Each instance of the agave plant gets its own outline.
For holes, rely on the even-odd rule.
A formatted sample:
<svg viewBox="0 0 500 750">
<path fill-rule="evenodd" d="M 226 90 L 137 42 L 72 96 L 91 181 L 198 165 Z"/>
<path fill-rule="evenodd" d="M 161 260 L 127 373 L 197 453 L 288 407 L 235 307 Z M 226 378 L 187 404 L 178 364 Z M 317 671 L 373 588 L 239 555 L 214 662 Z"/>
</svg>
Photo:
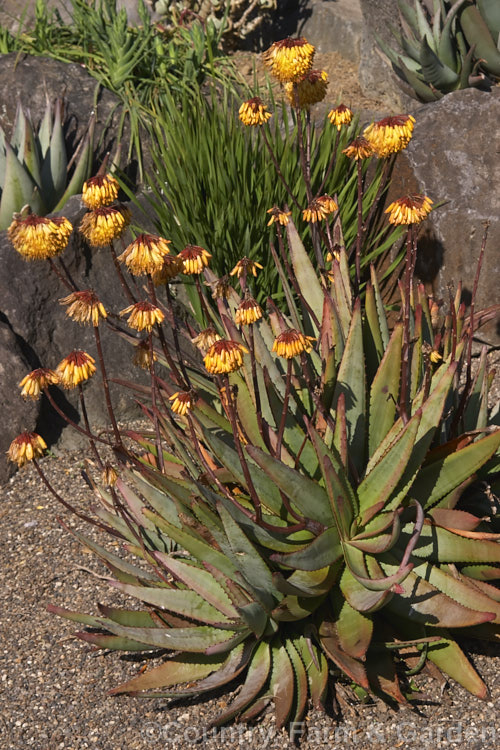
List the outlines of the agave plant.
<svg viewBox="0 0 500 750">
<path fill-rule="evenodd" d="M 80 193 L 83 185 L 92 172 L 94 115 L 90 119 L 86 134 L 77 147 L 72 157 L 68 159 L 64 133 L 63 101 L 59 99 L 52 104 L 47 99 L 46 110 L 36 132 L 30 114 L 25 112 L 19 102 L 10 143 L 0 126 L 0 229 L 6 229 L 12 220 L 13 214 L 27 204 L 35 214 L 42 215 L 60 210 L 71 196 Z"/>
<path fill-rule="evenodd" d="M 497 45 L 500 32 L 500 14 L 497 0 L 477 0 L 477 4 L 469 0 L 458 0 L 454 3 L 443 0 L 432 0 L 432 14 L 425 0 L 414 0 L 414 7 L 402 0 L 398 0 L 405 33 L 401 35 L 393 31 L 400 47 L 399 51 L 394 50 L 377 37 L 378 44 L 390 60 L 396 73 L 413 88 L 418 97 L 424 101 L 434 101 L 453 90 L 482 85 L 487 77 L 499 78 L 500 74 L 500 52 Z"/>
<path fill-rule="evenodd" d="M 211 332 L 215 342 L 199 366 L 167 357 L 160 345 L 156 352 L 162 376 L 156 378 L 152 406 L 144 405 L 156 428 L 151 432 L 129 432 L 139 447 L 134 451 L 117 450 L 125 466 L 114 489 L 96 489 L 98 525 L 112 533 L 137 560 L 135 565 L 78 532 L 72 532 L 109 567 L 114 588 L 143 603 L 140 610 L 100 606 L 96 617 L 51 605 L 50 611 L 86 626 L 78 637 L 101 648 L 140 652 L 168 651 L 160 664 L 113 688 L 110 692 L 162 697 L 201 695 L 239 679 L 242 688 L 211 724 L 252 720 L 273 702 L 278 727 L 303 718 L 309 699 L 316 708 L 324 708 L 332 677 L 401 704 L 411 697 L 408 677 L 430 662 L 479 697 L 486 697 L 487 688 L 455 640 L 457 635 L 499 639 L 500 595 L 493 582 L 500 577 L 500 529 L 488 490 L 500 465 L 500 430 L 490 424 L 487 399 L 490 380 L 484 352 L 474 381 L 470 378 L 469 357 L 474 318 L 466 319 L 459 292 L 442 318 L 421 287 L 411 291 L 411 252 L 401 293 L 403 317 L 390 333 L 374 269 L 362 299 L 353 293 L 347 257 L 337 224 L 338 247 L 330 269 L 319 277 L 291 220 L 287 224 L 287 240 L 274 255 L 289 305 L 287 316 L 272 305 L 269 318 L 251 321 L 235 311 L 255 309 L 243 277 L 243 299 L 234 290 L 217 300 L 218 315 L 205 304 L 197 343 Z M 211 376 L 217 356 L 214 346 L 233 363 Z M 464 391 L 457 378 L 463 367 L 467 377 Z M 218 281 L 209 269 L 204 270 L 207 284 Z"/>
</svg>

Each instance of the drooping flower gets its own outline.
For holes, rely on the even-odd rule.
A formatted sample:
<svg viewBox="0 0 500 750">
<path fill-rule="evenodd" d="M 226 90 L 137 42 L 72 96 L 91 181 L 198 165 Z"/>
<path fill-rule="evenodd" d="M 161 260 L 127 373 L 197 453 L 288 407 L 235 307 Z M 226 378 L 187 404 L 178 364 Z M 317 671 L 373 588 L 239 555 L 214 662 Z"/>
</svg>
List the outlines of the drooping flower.
<svg viewBox="0 0 500 750">
<path fill-rule="evenodd" d="M 112 487 L 116 484 L 118 477 L 117 471 L 114 467 L 107 463 L 101 473 L 101 480 L 104 487 Z"/>
<path fill-rule="evenodd" d="M 325 70 L 310 70 L 302 79 L 295 83 L 289 82 L 284 84 L 285 93 L 290 104 L 301 109 L 308 109 L 315 104 L 323 101 L 326 95 L 328 84 L 328 76 Z"/>
<path fill-rule="evenodd" d="M 215 281 L 208 284 L 207 285 L 211 287 L 212 296 L 214 300 L 221 299 L 228 299 L 232 289 L 229 276 L 227 274 L 219 278 Z"/>
<path fill-rule="evenodd" d="M 191 409 L 193 400 L 193 396 L 191 392 L 188 391 L 184 392 L 177 392 L 168 398 L 172 402 L 171 407 L 173 412 L 182 416 L 186 415 L 187 412 Z"/>
<path fill-rule="evenodd" d="M 13 440 L 6 454 L 11 462 L 17 463 L 18 467 L 21 467 L 31 460 L 41 457 L 47 447 L 46 443 L 41 436 L 34 432 L 23 432 Z"/>
<path fill-rule="evenodd" d="M 353 117 L 353 113 L 345 104 L 341 104 L 331 110 L 328 114 L 328 118 L 331 124 L 335 126 L 340 132 L 342 126 L 350 124 Z"/>
<path fill-rule="evenodd" d="M 438 364 L 439 363 L 443 360 L 443 356 L 437 350 L 433 349 L 430 354 L 429 357 L 430 361 L 434 364 Z"/>
<path fill-rule="evenodd" d="M 66 248 L 72 229 L 71 223 L 65 217 L 48 218 L 31 214 L 24 218 L 14 218 L 8 229 L 8 237 L 17 252 L 30 261 L 47 259 L 56 256 Z"/>
<path fill-rule="evenodd" d="M 76 387 L 81 383 L 91 378 L 96 371 L 95 360 L 91 355 L 81 350 L 74 350 L 60 362 L 56 369 L 60 384 L 66 389 L 72 389 Z"/>
<path fill-rule="evenodd" d="M 82 201 L 89 209 L 95 209 L 112 204 L 118 198 L 119 186 L 117 181 L 111 174 L 104 174 L 102 175 L 97 175 L 91 178 L 84 183 L 82 191 Z"/>
<path fill-rule="evenodd" d="M 125 264 L 130 272 L 135 275 L 153 274 L 162 272 L 165 257 L 171 252 L 168 247 L 170 241 L 154 235 L 146 234 L 140 234 L 125 250 L 118 259 Z"/>
<path fill-rule="evenodd" d="M 22 389 L 21 396 L 25 399 L 37 400 L 40 396 L 41 392 L 50 385 L 58 384 L 59 380 L 58 375 L 53 370 L 46 368 L 37 368 L 24 377 L 19 384 Z"/>
<path fill-rule="evenodd" d="M 164 320 L 165 316 L 161 309 L 145 299 L 129 306 L 120 312 L 120 316 L 129 315 L 127 322 L 128 325 L 136 330 L 141 331 L 145 330 L 149 333 L 155 324 L 160 323 Z"/>
<path fill-rule="evenodd" d="M 115 239 L 121 236 L 130 223 L 131 219 L 131 214 L 128 208 L 120 204 L 117 206 L 100 207 L 86 213 L 81 221 L 79 229 L 90 244 L 95 247 L 102 247 L 108 245 Z"/>
<path fill-rule="evenodd" d="M 191 339 L 192 342 L 199 350 L 204 351 L 208 350 L 216 341 L 220 341 L 222 338 L 213 326 L 209 326 L 209 327 L 200 332 L 197 336 Z"/>
<path fill-rule="evenodd" d="M 153 273 L 152 279 L 155 286 L 160 286 L 166 284 L 176 277 L 183 269 L 183 260 L 177 255 L 169 255 L 164 257 L 161 268 L 157 271 Z"/>
<path fill-rule="evenodd" d="M 248 297 L 242 301 L 236 310 L 235 315 L 235 323 L 238 325 L 250 325 L 262 318 L 263 313 L 261 308 L 255 299 L 251 297 Z"/>
<path fill-rule="evenodd" d="M 305 38 L 301 37 L 296 39 L 288 38 L 273 43 L 269 49 L 263 53 L 263 60 L 265 65 L 269 68 L 271 72 L 281 83 L 298 81 L 302 78 L 310 71 L 312 67 L 315 50 L 314 46 L 307 42 Z"/>
<path fill-rule="evenodd" d="M 135 350 L 134 355 L 132 360 L 134 365 L 143 368 L 141 369 L 149 370 L 151 366 L 151 353 L 148 340 L 144 339 L 135 345 Z M 156 353 L 153 350 L 153 361 L 157 361 L 158 358 Z"/>
<path fill-rule="evenodd" d="M 277 336 L 273 344 L 272 350 L 277 356 L 289 359 L 294 357 L 304 352 L 310 352 L 313 347 L 314 337 L 306 336 L 301 332 L 295 329 L 288 329 Z"/>
<path fill-rule="evenodd" d="M 306 209 L 303 210 L 303 219 L 311 223 L 314 223 L 326 218 L 331 214 L 337 211 L 338 207 L 335 201 L 328 195 L 326 194 L 313 200 Z"/>
<path fill-rule="evenodd" d="M 427 196 L 419 194 L 411 194 L 398 199 L 392 202 L 385 211 L 389 216 L 389 223 L 397 225 L 402 225 L 417 224 L 424 220 L 429 214 L 432 209 L 432 205 L 433 201 Z"/>
<path fill-rule="evenodd" d="M 266 123 L 271 118 L 272 114 L 267 111 L 267 107 L 259 97 L 254 97 L 242 103 L 239 109 L 239 118 L 245 126 L 260 126 Z"/>
<path fill-rule="evenodd" d="M 183 274 L 199 274 L 203 272 L 204 268 L 208 266 L 209 260 L 212 256 L 208 251 L 199 246 L 192 245 L 188 245 L 180 252 L 178 256 L 183 262 Z"/>
<path fill-rule="evenodd" d="M 370 142 L 362 136 L 359 136 L 351 142 L 347 148 L 342 151 L 349 158 L 356 160 L 364 159 L 374 155 L 374 150 Z"/>
<path fill-rule="evenodd" d="M 290 220 L 291 212 L 287 212 L 281 209 L 275 205 L 270 209 L 266 211 L 270 216 L 267 226 L 269 226 L 276 222 L 282 226 L 287 226 Z"/>
<path fill-rule="evenodd" d="M 264 267 L 256 261 L 253 261 L 247 257 L 243 257 L 242 259 L 238 261 L 234 268 L 230 272 L 231 277 L 235 275 L 239 278 L 243 276 L 252 275 L 255 277 L 257 276 L 257 269 L 261 269 Z"/>
<path fill-rule="evenodd" d="M 204 359 L 205 366 L 208 372 L 212 374 L 221 374 L 234 372 L 240 368 L 243 364 L 243 353 L 248 353 L 248 350 L 241 344 L 235 341 L 224 339 L 219 339 L 209 348 Z"/>
<path fill-rule="evenodd" d="M 107 312 L 94 291 L 90 290 L 83 290 L 74 292 L 59 300 L 60 304 L 67 306 L 66 314 L 74 320 L 82 324 L 90 324 L 94 326 L 98 325 L 101 318 L 104 319 L 107 317 Z"/>
<path fill-rule="evenodd" d="M 378 156 L 382 158 L 398 152 L 406 148 L 412 137 L 415 119 L 412 115 L 397 115 L 384 118 L 382 120 L 372 123 L 364 130 L 363 135 L 370 143 Z"/>
</svg>

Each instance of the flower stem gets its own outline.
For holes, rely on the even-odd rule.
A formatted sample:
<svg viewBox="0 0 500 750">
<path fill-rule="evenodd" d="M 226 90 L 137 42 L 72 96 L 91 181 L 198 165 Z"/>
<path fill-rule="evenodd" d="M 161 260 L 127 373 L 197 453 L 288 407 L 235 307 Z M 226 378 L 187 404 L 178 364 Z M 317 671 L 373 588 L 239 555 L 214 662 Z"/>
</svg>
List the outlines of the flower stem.
<svg viewBox="0 0 500 750">
<path fill-rule="evenodd" d="M 285 188 L 288 194 L 297 208 L 301 211 L 301 207 L 296 198 L 293 192 L 284 177 L 276 157 L 269 142 L 267 135 L 263 127 L 260 131 L 262 135 L 264 142 L 272 161 L 278 176 Z"/>
<path fill-rule="evenodd" d="M 84 421 L 85 426 L 88 432 L 91 433 L 90 423 L 89 423 L 87 411 L 84 397 L 84 393 L 82 384 L 80 382 L 79 387 L 80 402 L 82 414 Z M 90 446 L 98 465 L 101 470 L 103 469 L 104 465 L 99 454 L 93 437 L 89 437 L 89 442 Z"/>
<path fill-rule="evenodd" d="M 73 292 L 77 289 L 60 270 L 55 263 L 51 257 L 48 260 L 51 269 L 57 276 L 66 288 Z"/>
<path fill-rule="evenodd" d="M 336 162 L 337 152 L 340 136 L 340 130 L 337 130 L 337 132 L 332 154 L 329 164 L 323 179 L 319 188 L 316 195 L 317 197 L 322 194 L 326 183 Z"/>
<path fill-rule="evenodd" d="M 47 388 L 44 388 L 43 391 L 49 402 L 54 409 L 63 419 L 66 423 L 89 439 L 95 440 L 110 447 L 112 445 L 109 441 L 99 437 L 88 431 L 88 430 L 81 427 L 65 414 L 63 410 L 58 406 Z"/>
<path fill-rule="evenodd" d="M 282 444 L 287 415 L 288 415 L 288 409 L 291 387 L 291 381 L 293 362 L 292 358 L 287 359 L 287 368 L 285 390 L 282 413 L 278 430 L 276 449 L 276 458 L 281 459 Z"/>
<path fill-rule="evenodd" d="M 80 512 L 73 506 L 61 497 L 57 491 L 53 487 L 36 459 L 34 457 L 33 463 L 43 483 L 55 498 L 55 499 L 79 518 L 111 534 L 116 537 L 123 539 L 123 535 L 111 527 Z"/>
<path fill-rule="evenodd" d="M 407 402 L 408 390 L 409 364 L 410 334 L 410 297 L 411 293 L 416 252 L 416 237 L 413 224 L 408 226 L 406 249 L 406 264 L 404 286 L 403 329 L 403 342 L 401 368 L 401 383 L 399 409 L 401 418 L 405 425 L 409 420 Z"/>
<path fill-rule="evenodd" d="M 149 351 L 150 355 L 149 359 L 151 383 L 151 396 L 153 420 L 155 431 L 155 438 L 159 469 L 162 474 L 164 471 L 164 462 L 160 428 L 157 412 L 157 387 L 155 373 L 155 366 L 153 342 L 152 332 L 150 330 L 148 337 Z"/>
<path fill-rule="evenodd" d="M 115 268 L 121 285 L 125 295 L 130 304 L 135 304 L 136 300 L 123 274 L 112 241 L 109 246 Z"/>
<path fill-rule="evenodd" d="M 106 371 L 102 347 L 99 329 L 98 325 L 94 327 L 94 331 L 98 356 L 100 365 L 103 386 L 107 410 L 111 423 L 116 443 L 118 446 L 122 445 L 121 435 L 117 424 L 112 405 L 109 387 L 109 383 Z"/>
<path fill-rule="evenodd" d="M 361 269 L 360 265 L 361 261 L 361 250 L 363 234 L 362 197 L 363 199 L 363 186 L 362 163 L 359 158 L 357 161 L 357 234 L 355 256 L 355 296 L 359 295 L 359 291 L 361 275 Z"/>
</svg>

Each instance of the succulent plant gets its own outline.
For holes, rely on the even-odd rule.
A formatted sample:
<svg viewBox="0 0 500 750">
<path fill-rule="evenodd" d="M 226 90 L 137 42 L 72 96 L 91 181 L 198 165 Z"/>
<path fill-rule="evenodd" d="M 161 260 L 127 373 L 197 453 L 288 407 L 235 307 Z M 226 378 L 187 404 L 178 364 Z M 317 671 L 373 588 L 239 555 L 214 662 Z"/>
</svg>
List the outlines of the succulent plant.
<svg viewBox="0 0 500 750">
<path fill-rule="evenodd" d="M 41 215 L 60 210 L 71 195 L 79 194 L 86 179 L 91 175 L 93 152 L 94 115 L 90 119 L 85 137 L 79 143 L 72 157 L 68 159 L 64 130 L 63 101 L 57 98 L 53 106 L 48 99 L 45 112 L 36 133 L 31 117 L 19 102 L 10 143 L 0 126 L 0 229 L 8 228 L 14 214 L 28 204 L 34 213 Z"/>
<path fill-rule="evenodd" d="M 276 0 L 253 0 L 249 2 L 245 0 L 204 0 L 200 2 L 196 0 L 177 0 L 173 3 L 169 0 L 154 0 L 152 4 L 155 13 L 168 23 L 184 21 L 194 17 L 203 23 L 210 22 L 216 27 L 221 29 L 224 37 L 232 43 L 240 43 L 261 26 L 268 16 L 270 12 L 276 9 Z"/>
<path fill-rule="evenodd" d="M 409 677 L 430 662 L 480 697 L 486 697 L 485 685 L 455 640 L 455 635 L 499 639 L 500 597 L 493 582 L 500 577 L 499 523 L 488 490 L 500 465 L 500 430 L 489 423 L 487 398 L 490 379 L 484 352 L 474 382 L 470 377 L 468 359 L 473 325 L 458 294 L 444 317 L 419 286 L 410 293 L 411 252 L 405 283 L 401 285 L 403 317 L 390 334 L 374 269 L 363 299 L 354 297 L 340 226 L 336 225 L 337 248 L 329 273 L 318 276 L 290 219 L 287 225 L 287 243 L 275 257 L 289 306 L 286 317 L 272 305 L 268 320 L 248 312 L 256 308 L 242 273 L 243 299 L 232 289 L 217 298 L 218 316 L 204 307 L 200 346 L 206 343 L 205 366 L 175 364 L 159 347 L 154 351 L 163 373 L 152 406 L 144 405 L 157 429 L 129 434 L 138 443 L 138 451 L 118 451 L 126 465 L 113 490 L 96 489 L 98 525 L 109 530 L 138 561 L 135 565 L 74 530 L 74 534 L 110 568 L 114 588 L 142 602 L 141 610 L 100 606 L 96 617 L 50 605 L 52 612 L 87 626 L 78 637 L 101 648 L 140 652 L 169 651 L 161 663 L 110 691 L 159 697 L 200 695 L 239 679 L 243 687 L 211 724 L 252 720 L 273 702 L 278 726 L 302 719 L 310 697 L 313 706 L 324 708 L 333 670 L 336 679 L 402 704 L 410 697 Z M 467 368 L 466 389 L 459 387 L 458 374 Z M 204 278 L 212 287 L 217 280 L 207 267 Z M 191 247 L 189 258 L 202 257 L 201 248 Z M 247 262 L 245 267 L 251 282 L 256 269 Z"/>
<path fill-rule="evenodd" d="M 469 0 L 451 2 L 444 0 L 432 0 L 432 13 L 426 0 L 414 0 L 413 7 L 403 0 L 397 0 L 403 22 L 403 35 L 392 30 L 401 50 L 394 50 L 377 37 L 378 44 L 390 60 L 397 75 L 413 88 L 418 97 L 424 101 L 434 101 L 453 90 L 482 85 L 490 78 L 500 77 L 500 51 L 497 45 L 500 33 L 500 14 L 497 0 L 477 0 L 477 4 Z"/>
</svg>

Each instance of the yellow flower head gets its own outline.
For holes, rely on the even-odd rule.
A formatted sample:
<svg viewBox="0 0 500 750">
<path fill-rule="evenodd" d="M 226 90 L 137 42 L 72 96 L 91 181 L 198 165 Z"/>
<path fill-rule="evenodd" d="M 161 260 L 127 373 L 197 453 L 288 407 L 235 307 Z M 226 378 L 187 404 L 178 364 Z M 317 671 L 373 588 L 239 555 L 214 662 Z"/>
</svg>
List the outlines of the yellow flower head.
<svg viewBox="0 0 500 750">
<path fill-rule="evenodd" d="M 191 339 L 192 342 L 199 350 L 204 351 L 208 350 L 214 343 L 221 340 L 222 338 L 213 326 L 209 326 L 209 327 L 200 332 L 197 336 Z"/>
<path fill-rule="evenodd" d="M 286 39 L 273 43 L 269 49 L 263 53 L 263 59 L 264 63 L 270 70 L 273 75 L 282 83 L 299 81 L 311 70 L 316 49 L 303 38 L 286 38 Z"/>
<path fill-rule="evenodd" d="M 442 355 L 436 350 L 432 350 L 429 356 L 430 360 L 433 364 L 437 364 L 441 362 L 443 359 Z"/>
<path fill-rule="evenodd" d="M 359 136 L 351 142 L 349 146 L 342 152 L 349 158 L 358 160 L 367 158 L 374 155 L 374 150 L 370 142 L 362 136 Z"/>
<path fill-rule="evenodd" d="M 191 392 L 175 392 L 169 399 L 172 403 L 171 407 L 173 412 L 182 416 L 186 415 L 187 412 L 191 409 L 193 401 L 193 396 Z"/>
<path fill-rule="evenodd" d="M 425 195 L 411 194 L 396 200 L 389 205 L 385 212 L 389 214 L 389 223 L 397 225 L 401 225 L 418 224 L 426 218 L 432 209 L 432 205 L 433 201 Z"/>
<path fill-rule="evenodd" d="M 250 275 L 257 276 L 257 269 L 261 269 L 264 267 L 256 261 L 253 261 L 246 257 L 244 257 L 239 261 L 231 271 L 230 274 L 232 276 L 236 275 L 238 279 L 244 276 Z"/>
<path fill-rule="evenodd" d="M 243 353 L 248 353 L 248 350 L 241 344 L 232 340 L 218 339 L 208 350 L 204 360 L 205 367 L 210 374 L 217 374 L 230 373 L 239 369 L 243 364 Z"/>
<path fill-rule="evenodd" d="M 249 325 L 254 323 L 258 320 L 262 318 L 262 310 L 255 299 L 251 297 L 248 297 L 242 301 L 236 310 L 235 315 L 235 323 L 238 325 Z"/>
<path fill-rule="evenodd" d="M 47 447 L 45 442 L 36 432 L 24 432 L 13 440 L 7 452 L 8 459 L 21 467 L 29 461 L 43 456 L 44 451 Z"/>
<path fill-rule="evenodd" d="M 144 300 L 131 305 L 120 312 L 120 316 L 130 315 L 127 322 L 130 327 L 140 331 L 145 330 L 149 333 L 157 322 L 159 325 L 164 319 L 165 315 L 160 309 L 148 301 Z"/>
<path fill-rule="evenodd" d="M 91 378 L 96 371 L 95 360 L 92 356 L 85 352 L 80 350 L 74 350 L 60 362 L 56 369 L 60 384 L 66 389 L 71 389 L 76 387 L 81 383 Z"/>
<path fill-rule="evenodd" d="M 255 97 L 242 103 L 239 109 L 239 118 L 245 126 L 260 126 L 266 123 L 272 116 L 270 112 L 268 112 L 266 106 L 259 97 Z"/>
<path fill-rule="evenodd" d="M 363 135 L 371 144 L 378 156 L 382 158 L 398 152 L 406 148 L 412 137 L 415 119 L 412 115 L 397 115 L 384 118 L 377 122 L 372 123 L 364 130 Z"/>
<path fill-rule="evenodd" d="M 322 101 L 326 95 L 328 84 L 328 76 L 325 70 L 310 70 L 302 79 L 295 83 L 289 82 L 285 83 L 284 87 L 287 98 L 291 106 L 296 106 L 301 109 L 310 109 L 311 106 Z"/>
<path fill-rule="evenodd" d="M 315 338 L 307 336 L 295 329 L 288 329 L 277 336 L 273 344 L 272 350 L 277 356 L 289 359 L 294 357 L 304 352 L 311 352 Z"/>
<path fill-rule="evenodd" d="M 306 209 L 303 210 L 303 220 L 313 223 L 326 218 L 331 214 L 335 212 L 338 208 L 336 202 L 328 195 L 326 194 L 313 200 Z"/>
<path fill-rule="evenodd" d="M 146 234 L 141 234 L 133 241 L 119 257 L 120 261 L 126 264 L 128 270 L 135 275 L 153 274 L 161 272 L 163 268 L 163 262 L 165 258 L 170 252 L 168 246 L 171 242 L 157 236 Z"/>
<path fill-rule="evenodd" d="M 93 290 L 84 290 L 75 292 L 59 300 L 60 304 L 67 306 L 66 315 L 76 321 L 83 324 L 90 324 L 94 326 L 98 325 L 101 318 L 105 319 L 107 316 L 106 310 Z"/>
<path fill-rule="evenodd" d="M 115 178 L 110 173 L 93 177 L 86 181 L 83 186 L 82 193 L 82 202 L 90 209 L 94 209 L 109 205 L 118 198 L 119 186 Z"/>
<path fill-rule="evenodd" d="M 31 214 L 23 219 L 15 218 L 9 227 L 7 234 L 16 251 L 29 261 L 47 259 L 56 256 L 66 248 L 72 229 L 72 225 L 66 218 L 60 217 L 51 219 Z"/>
<path fill-rule="evenodd" d="M 272 225 L 275 222 L 283 226 L 287 226 L 290 220 L 291 212 L 286 212 L 282 210 L 277 206 L 274 206 L 266 212 L 271 215 L 267 225 L 268 226 Z"/>
<path fill-rule="evenodd" d="M 124 206 L 120 205 L 115 207 L 103 207 L 97 208 L 85 214 L 80 224 L 79 230 L 93 247 L 102 247 L 108 245 L 115 239 L 121 236 L 130 223 L 131 219 L 131 212 Z"/>
<path fill-rule="evenodd" d="M 346 106 L 341 104 L 335 108 L 331 110 L 328 114 L 328 118 L 331 124 L 335 126 L 339 132 L 343 125 L 348 125 L 352 122 L 353 115 L 352 111 Z"/>
<path fill-rule="evenodd" d="M 28 399 L 37 400 L 44 389 L 51 385 L 57 384 L 60 381 L 57 375 L 53 370 L 46 368 L 37 368 L 23 378 L 19 385 L 22 388 L 21 395 L 24 399 Z"/>
<path fill-rule="evenodd" d="M 212 256 L 208 251 L 199 246 L 192 245 L 188 245 L 180 252 L 178 256 L 183 262 L 183 274 L 199 274 L 203 272 L 204 268 L 208 266 L 209 260 Z"/>
<path fill-rule="evenodd" d="M 178 256 L 167 255 L 163 258 L 162 265 L 158 271 L 154 272 L 152 277 L 154 285 L 157 286 L 165 285 L 178 275 L 183 269 L 183 260 Z"/>
<path fill-rule="evenodd" d="M 143 368 L 141 369 L 149 370 L 151 365 L 151 354 L 148 340 L 144 339 L 135 345 L 135 351 L 134 356 L 132 361 L 134 365 Z M 153 361 L 157 361 L 158 358 L 155 352 L 153 350 Z"/>
</svg>

